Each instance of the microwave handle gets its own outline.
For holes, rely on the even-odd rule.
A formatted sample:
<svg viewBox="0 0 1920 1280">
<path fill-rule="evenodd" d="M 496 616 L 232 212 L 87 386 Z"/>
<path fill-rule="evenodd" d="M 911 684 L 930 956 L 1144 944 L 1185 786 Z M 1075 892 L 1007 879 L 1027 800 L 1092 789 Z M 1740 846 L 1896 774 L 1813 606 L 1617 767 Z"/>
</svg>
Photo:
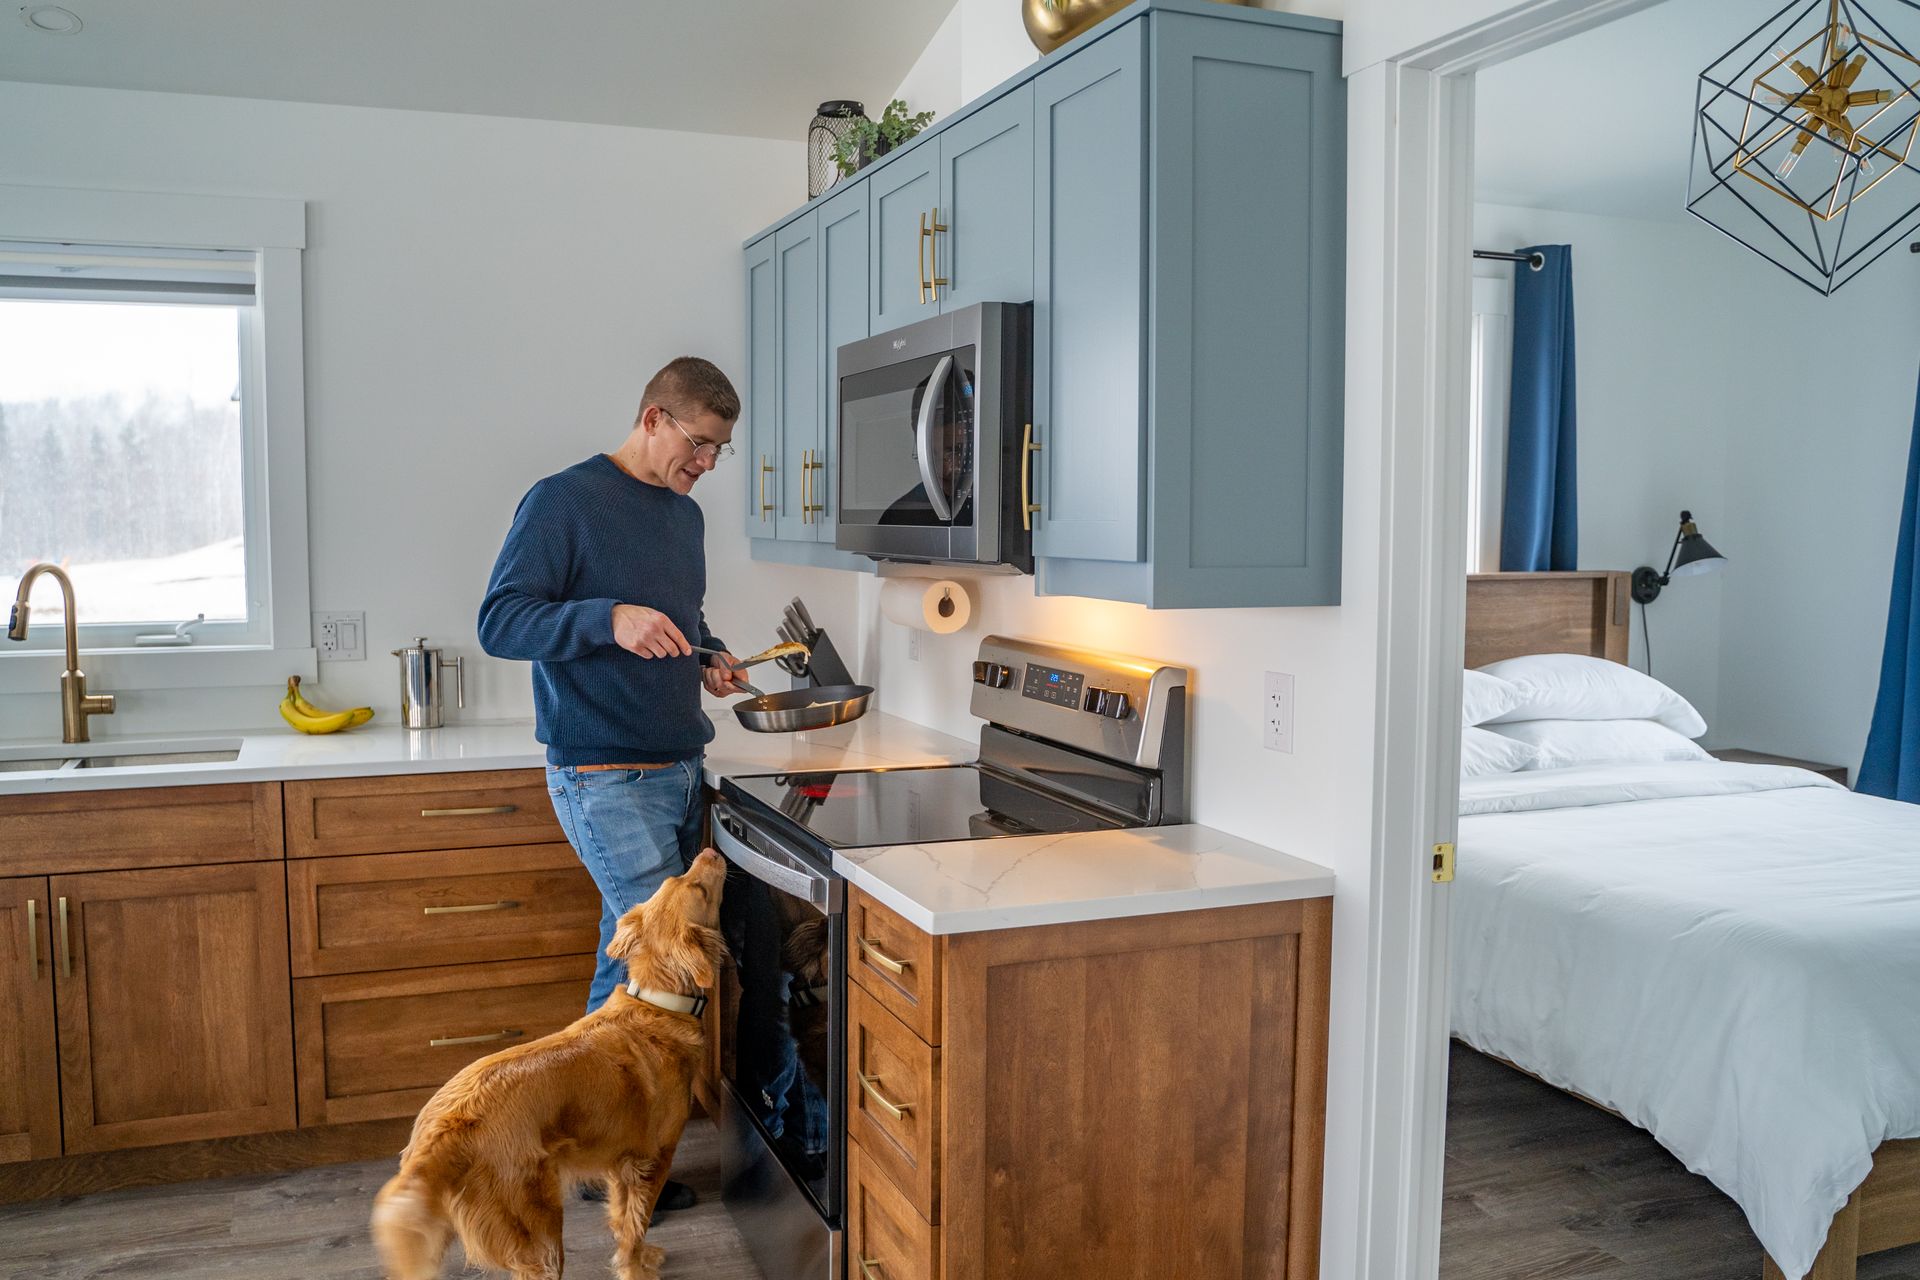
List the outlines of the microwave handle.
<svg viewBox="0 0 1920 1280">
<path fill-rule="evenodd" d="M 916 451 L 920 476 L 936 515 L 945 523 L 953 519 L 953 511 L 945 493 L 936 482 L 932 468 L 931 445 L 932 417 L 940 392 L 944 387 L 953 362 L 951 354 L 941 356 L 929 380 L 927 394 L 923 399 L 916 425 Z"/>
</svg>

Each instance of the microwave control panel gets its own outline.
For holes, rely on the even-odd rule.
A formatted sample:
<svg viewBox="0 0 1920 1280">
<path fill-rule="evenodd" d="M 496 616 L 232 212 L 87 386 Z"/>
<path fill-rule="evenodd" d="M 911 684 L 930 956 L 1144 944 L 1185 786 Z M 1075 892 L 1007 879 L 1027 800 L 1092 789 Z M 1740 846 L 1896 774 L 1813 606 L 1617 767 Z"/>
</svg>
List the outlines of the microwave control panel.
<svg viewBox="0 0 1920 1280">
<path fill-rule="evenodd" d="M 1080 708 L 1084 676 L 1080 673 L 1050 667 L 1028 662 L 1022 691 L 1024 696 L 1073 709 Z"/>
</svg>

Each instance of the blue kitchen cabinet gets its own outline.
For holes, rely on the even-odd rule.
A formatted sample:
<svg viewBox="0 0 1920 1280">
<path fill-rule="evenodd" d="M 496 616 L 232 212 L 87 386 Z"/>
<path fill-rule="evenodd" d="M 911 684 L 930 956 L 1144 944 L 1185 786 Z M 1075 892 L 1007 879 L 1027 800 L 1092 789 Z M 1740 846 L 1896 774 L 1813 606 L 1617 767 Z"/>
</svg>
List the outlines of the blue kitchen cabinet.
<svg viewBox="0 0 1920 1280">
<path fill-rule="evenodd" d="M 870 331 L 878 334 L 937 313 L 928 265 L 931 220 L 939 202 L 939 151 L 937 139 L 929 138 L 891 161 L 862 184 L 869 195 Z"/>
<path fill-rule="evenodd" d="M 869 336 L 869 223 L 868 192 L 858 187 L 834 196 L 819 209 L 820 283 L 820 357 L 823 376 L 817 421 L 818 441 L 814 448 L 809 488 L 812 536 L 829 546 L 833 544 L 837 509 L 838 382 L 837 353 L 841 345 Z"/>
<path fill-rule="evenodd" d="M 938 134 L 940 230 L 929 239 L 929 274 L 946 282 L 935 289 L 940 312 L 988 301 L 1025 302 L 1034 298 L 1033 87 L 1025 84 Z"/>
<path fill-rule="evenodd" d="M 1036 77 L 1037 350 L 1036 423 L 1043 481 L 1035 540 L 1037 590 L 1177 608 L 1339 603 L 1343 427 L 1345 103 L 1337 29 L 1309 20 L 1235 22 L 1165 6 Z"/>
<path fill-rule="evenodd" d="M 779 325 L 775 271 L 775 234 L 769 234 L 749 245 L 745 252 L 747 330 L 745 422 L 736 450 L 747 471 L 746 527 L 749 538 L 772 538 L 776 532 L 773 489 L 779 445 L 777 357 Z"/>
<path fill-rule="evenodd" d="M 822 371 L 819 356 L 819 256 L 817 213 L 811 212 L 776 232 L 775 259 L 777 277 L 779 330 L 777 341 L 779 440 L 775 473 L 768 486 L 776 495 L 776 538 L 788 541 L 812 541 L 811 513 L 805 509 L 812 476 L 806 466 L 820 438 L 818 411 Z"/>
</svg>

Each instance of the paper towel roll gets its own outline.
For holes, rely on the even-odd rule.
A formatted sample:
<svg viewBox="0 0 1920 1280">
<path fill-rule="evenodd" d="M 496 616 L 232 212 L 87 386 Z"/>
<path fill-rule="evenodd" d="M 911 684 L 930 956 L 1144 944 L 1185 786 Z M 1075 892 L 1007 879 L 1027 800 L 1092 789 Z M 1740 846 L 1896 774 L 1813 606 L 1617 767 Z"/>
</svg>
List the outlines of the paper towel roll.
<svg viewBox="0 0 1920 1280">
<path fill-rule="evenodd" d="M 880 594 L 881 611 L 884 617 L 897 624 L 938 634 L 951 634 L 966 626 L 971 616 L 971 602 L 966 588 L 958 582 L 943 579 L 933 580 L 901 578 L 883 583 Z"/>
</svg>

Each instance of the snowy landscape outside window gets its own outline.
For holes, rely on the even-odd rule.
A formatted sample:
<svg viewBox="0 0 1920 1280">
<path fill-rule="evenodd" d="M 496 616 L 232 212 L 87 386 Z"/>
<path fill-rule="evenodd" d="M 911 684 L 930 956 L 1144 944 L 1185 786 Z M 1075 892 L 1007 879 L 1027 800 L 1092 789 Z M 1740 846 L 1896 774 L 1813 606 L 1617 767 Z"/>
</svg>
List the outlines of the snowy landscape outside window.
<svg viewBox="0 0 1920 1280">
<path fill-rule="evenodd" d="M 252 252 L 0 243 L 0 587 L 10 586 L 32 564 L 43 560 L 65 567 L 73 581 L 85 647 L 120 648 L 205 614 L 206 623 L 193 630 L 195 644 L 264 644 L 264 563 L 249 541 L 249 513 L 262 507 L 254 410 L 257 323 Z M 33 648 L 59 644 L 61 608 L 57 584 L 48 576 L 35 586 Z"/>
</svg>

